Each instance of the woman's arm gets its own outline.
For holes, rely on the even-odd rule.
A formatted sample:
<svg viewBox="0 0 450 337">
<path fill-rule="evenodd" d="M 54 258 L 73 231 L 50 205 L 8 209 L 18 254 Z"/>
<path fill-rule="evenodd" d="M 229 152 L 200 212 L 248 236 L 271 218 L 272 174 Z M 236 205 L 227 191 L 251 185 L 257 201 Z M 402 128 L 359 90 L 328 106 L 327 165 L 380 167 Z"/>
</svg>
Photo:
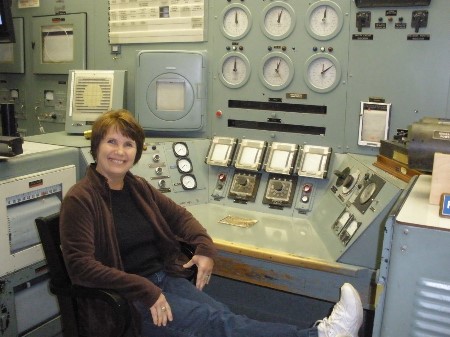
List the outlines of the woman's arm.
<svg viewBox="0 0 450 337">
<path fill-rule="evenodd" d="M 108 214 L 98 214 L 99 210 L 94 207 L 92 202 L 93 196 L 89 195 L 91 200 L 87 201 L 83 194 L 68 193 L 62 204 L 60 218 L 61 247 L 69 275 L 73 283 L 89 287 L 114 289 L 129 300 L 141 300 L 147 305 L 152 306 L 161 294 L 161 290 L 148 280 L 140 276 L 126 273 L 122 269 L 118 247 L 113 229 L 108 227 Z"/>
</svg>

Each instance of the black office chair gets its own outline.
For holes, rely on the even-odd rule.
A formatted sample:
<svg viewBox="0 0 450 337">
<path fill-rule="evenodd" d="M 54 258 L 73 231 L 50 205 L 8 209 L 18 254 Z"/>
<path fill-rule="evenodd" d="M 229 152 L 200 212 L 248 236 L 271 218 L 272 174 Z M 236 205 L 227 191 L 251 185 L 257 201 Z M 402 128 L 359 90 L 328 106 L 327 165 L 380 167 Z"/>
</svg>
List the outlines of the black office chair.
<svg viewBox="0 0 450 337">
<path fill-rule="evenodd" d="M 94 298 L 104 301 L 111 307 L 117 327 L 117 336 L 124 336 L 131 324 L 131 311 L 128 302 L 116 292 L 106 289 L 90 288 L 72 284 L 67 271 L 65 265 L 60 247 L 59 212 L 45 217 L 40 217 L 35 220 L 45 255 L 50 277 L 49 286 L 50 292 L 56 295 L 58 300 L 63 329 L 63 333 L 64 337 L 80 337 L 78 326 L 77 298 Z M 194 252 L 193 248 L 186 243 L 180 242 L 182 252 L 189 258 L 193 257 Z M 196 272 L 196 268 L 192 268 L 192 272 L 189 276 L 188 279 L 195 283 Z"/>
</svg>

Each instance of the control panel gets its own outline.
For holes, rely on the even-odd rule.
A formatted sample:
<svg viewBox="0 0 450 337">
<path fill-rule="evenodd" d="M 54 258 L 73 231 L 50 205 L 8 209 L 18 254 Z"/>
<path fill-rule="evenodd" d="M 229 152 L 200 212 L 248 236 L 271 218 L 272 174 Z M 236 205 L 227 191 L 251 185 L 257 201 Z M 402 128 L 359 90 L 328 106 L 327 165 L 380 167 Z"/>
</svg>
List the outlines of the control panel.
<svg viewBox="0 0 450 337">
<path fill-rule="evenodd" d="M 331 157 L 331 148 L 306 144 L 300 145 L 292 143 L 270 142 L 256 139 L 238 138 L 216 136 L 211 140 L 205 161 L 209 166 L 209 173 L 211 191 L 210 196 L 212 202 L 228 203 L 234 204 L 238 207 L 244 207 L 272 213 L 291 216 L 297 214 L 304 215 L 311 211 L 317 188 L 327 183 L 327 178 Z"/>
<path fill-rule="evenodd" d="M 406 187 L 405 183 L 373 165 L 375 157 L 361 155 L 332 153 L 330 148 L 308 144 L 269 142 L 257 139 L 245 139 L 217 136 L 211 139 L 150 142 L 141 162 L 134 168 L 134 172 L 144 176 L 155 186 L 188 209 L 207 229 L 214 238 L 230 240 L 236 243 L 255 245 L 261 248 L 267 247 L 296 255 L 318 258 L 376 269 L 379 262 L 378 249 L 382 236 L 383 221 L 402 190 Z M 289 239 L 289 244 L 276 241 L 269 235 L 274 227 Z M 183 185 L 183 177 L 188 173 L 192 178 L 192 188 Z M 237 233 L 233 227 L 241 227 L 243 233 Z M 253 232 L 243 232 L 246 228 Z M 224 225 L 233 225 L 230 229 Z"/>
<path fill-rule="evenodd" d="M 204 155 L 209 145 L 209 141 L 204 139 L 180 140 L 176 139 L 172 140 L 162 139 L 147 139 L 145 148 L 139 163 L 133 167 L 132 172 L 143 177 L 161 192 L 166 194 L 180 204 L 185 205 L 207 202 L 207 176 L 208 172 L 207 167 L 204 162 Z"/>
</svg>

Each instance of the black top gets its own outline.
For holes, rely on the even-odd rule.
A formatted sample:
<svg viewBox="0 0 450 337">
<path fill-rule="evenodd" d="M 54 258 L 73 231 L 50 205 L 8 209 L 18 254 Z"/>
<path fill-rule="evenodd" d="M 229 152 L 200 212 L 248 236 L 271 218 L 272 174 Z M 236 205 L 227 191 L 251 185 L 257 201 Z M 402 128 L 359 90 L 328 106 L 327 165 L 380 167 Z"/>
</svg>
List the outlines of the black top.
<svg viewBox="0 0 450 337">
<path fill-rule="evenodd" d="M 162 269 L 163 264 L 155 242 L 156 239 L 152 224 L 149 220 L 145 218 L 133 200 L 129 190 L 125 184 L 123 190 L 111 190 L 111 199 L 113 216 L 117 231 L 117 236 L 120 252 L 124 266 L 126 272 L 140 275 L 146 277 Z"/>
</svg>

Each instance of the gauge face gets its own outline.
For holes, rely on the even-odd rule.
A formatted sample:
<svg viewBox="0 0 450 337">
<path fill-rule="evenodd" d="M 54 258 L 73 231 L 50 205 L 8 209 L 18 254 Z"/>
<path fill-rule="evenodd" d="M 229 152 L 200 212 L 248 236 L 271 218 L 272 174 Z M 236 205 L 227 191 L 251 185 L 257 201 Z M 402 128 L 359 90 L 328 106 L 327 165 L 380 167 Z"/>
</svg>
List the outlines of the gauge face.
<svg viewBox="0 0 450 337">
<path fill-rule="evenodd" d="M 222 13 L 222 24 L 221 29 L 223 34 L 228 38 L 232 40 L 242 39 L 249 31 L 251 27 L 251 16 L 250 12 L 246 6 L 239 4 L 233 4 L 226 7 Z"/>
<path fill-rule="evenodd" d="M 192 162 L 187 158 L 179 158 L 177 161 L 177 167 L 180 173 L 188 173 L 192 171 Z"/>
<path fill-rule="evenodd" d="M 286 88 L 291 82 L 293 78 L 294 74 L 294 68 L 292 62 L 288 56 L 280 52 L 274 52 L 266 55 L 262 60 L 261 65 L 260 78 L 263 84 L 268 88 L 274 90 L 280 90 Z"/>
<path fill-rule="evenodd" d="M 262 17 L 261 26 L 265 35 L 271 39 L 276 40 L 280 40 L 285 38 L 289 36 L 292 32 L 295 26 L 295 13 L 292 7 L 285 3 L 278 1 L 269 5 L 263 10 Z"/>
<path fill-rule="evenodd" d="M 196 188 L 197 187 L 197 183 L 194 175 L 190 174 L 185 174 L 180 177 L 181 186 L 186 190 L 191 190 Z"/>
<path fill-rule="evenodd" d="M 340 80 L 341 74 L 341 70 L 340 65 L 336 58 L 328 54 L 316 54 L 309 58 L 305 64 L 305 69 L 304 74 L 306 83 L 310 89 L 317 92 L 322 93 L 328 92 L 334 89 L 338 84 Z"/>
<path fill-rule="evenodd" d="M 375 192 L 377 188 L 377 186 L 374 182 L 370 183 L 364 188 L 359 197 L 359 202 L 362 204 L 364 204 L 368 202 L 371 198 Z"/>
<path fill-rule="evenodd" d="M 316 39 L 321 40 L 327 40 L 336 36 L 341 30 L 343 23 L 343 18 L 341 9 L 337 4 L 331 1 L 320 1 L 313 4 L 308 8 L 305 24 L 306 22 L 306 28 L 309 34 Z"/>
<path fill-rule="evenodd" d="M 178 157 L 183 157 L 188 155 L 189 154 L 187 145 L 183 142 L 177 142 L 173 144 L 173 150 L 174 154 Z"/>
<path fill-rule="evenodd" d="M 246 56 L 241 53 L 236 52 L 232 52 L 225 55 L 221 60 L 219 64 L 219 77 L 224 85 L 230 88 L 238 88 L 243 86 L 248 80 L 250 76 L 250 64 Z"/>
</svg>

